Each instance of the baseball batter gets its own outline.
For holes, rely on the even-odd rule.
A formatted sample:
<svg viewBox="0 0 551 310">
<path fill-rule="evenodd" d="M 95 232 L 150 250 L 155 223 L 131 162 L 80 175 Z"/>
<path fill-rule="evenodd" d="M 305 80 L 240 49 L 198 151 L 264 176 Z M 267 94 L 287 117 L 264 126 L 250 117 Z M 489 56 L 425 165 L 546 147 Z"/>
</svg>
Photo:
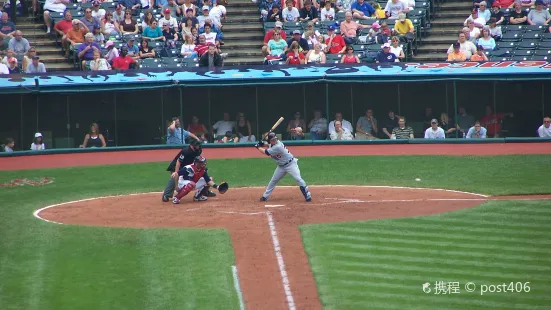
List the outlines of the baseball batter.
<svg viewBox="0 0 551 310">
<path fill-rule="evenodd" d="M 217 189 L 218 185 L 212 180 L 208 174 L 208 170 L 206 166 L 207 161 L 205 157 L 201 156 L 197 156 L 194 160 L 193 164 L 185 166 L 178 171 L 173 173 L 172 176 L 177 182 L 177 194 L 173 199 L 173 204 L 179 204 L 181 199 L 193 190 L 196 190 L 193 200 L 196 201 L 207 201 L 207 196 L 210 186 Z"/>
<path fill-rule="evenodd" d="M 281 141 L 279 141 L 275 133 L 270 132 L 267 137 L 268 145 L 266 149 L 264 145 L 263 141 L 258 142 L 255 146 L 260 152 L 272 158 L 276 163 L 278 165 L 264 193 L 260 199 L 260 201 L 267 201 L 279 181 L 288 173 L 296 180 L 305 199 L 308 203 L 312 200 L 311 195 L 305 182 L 302 178 L 298 164 L 298 160 L 293 156 Z"/>
</svg>

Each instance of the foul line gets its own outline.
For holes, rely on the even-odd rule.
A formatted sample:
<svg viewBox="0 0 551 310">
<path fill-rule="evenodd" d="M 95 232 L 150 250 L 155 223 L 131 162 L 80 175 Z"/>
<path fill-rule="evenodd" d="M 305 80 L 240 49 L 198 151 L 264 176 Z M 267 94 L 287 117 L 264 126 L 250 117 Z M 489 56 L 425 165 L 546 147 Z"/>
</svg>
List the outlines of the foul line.
<svg viewBox="0 0 551 310">
<path fill-rule="evenodd" d="M 281 276 L 286 297 L 289 309 L 290 310 L 296 310 L 295 305 L 291 290 L 287 273 L 285 269 L 285 265 L 281 251 L 274 220 L 271 212 L 266 212 L 266 213 L 274 247 L 274 252 L 277 258 L 279 269 Z"/>
<path fill-rule="evenodd" d="M 238 274 L 238 270 L 236 266 L 234 264 L 232 267 L 233 278 L 234 280 L 234 287 L 238 296 L 240 310 L 245 310 L 245 305 L 243 300 L 242 291 L 240 287 L 239 279 Z"/>
</svg>

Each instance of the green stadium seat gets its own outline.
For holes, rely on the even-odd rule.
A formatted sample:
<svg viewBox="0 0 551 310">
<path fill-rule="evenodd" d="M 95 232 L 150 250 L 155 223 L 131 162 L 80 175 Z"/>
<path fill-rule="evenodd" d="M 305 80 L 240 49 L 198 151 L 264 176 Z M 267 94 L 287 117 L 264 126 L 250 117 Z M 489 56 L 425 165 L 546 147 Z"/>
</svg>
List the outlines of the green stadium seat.
<svg viewBox="0 0 551 310">
<path fill-rule="evenodd" d="M 509 59 L 512 61 L 528 61 L 532 60 L 532 56 L 514 56 Z"/>
<path fill-rule="evenodd" d="M 338 11 L 340 12 L 336 12 L 335 17 L 336 20 L 340 21 L 344 21 L 345 19 L 345 12 L 343 11 Z"/>
<path fill-rule="evenodd" d="M 523 49 L 521 50 L 530 49 L 535 49 L 538 47 L 539 41 L 537 40 L 532 39 L 528 39 L 528 40 L 525 39 L 518 43 L 517 49 Z"/>
<path fill-rule="evenodd" d="M 525 31 L 528 32 L 533 32 L 531 31 L 537 32 L 541 32 L 541 33 L 545 31 L 547 29 L 544 26 L 540 25 L 526 25 L 525 27 Z"/>
<path fill-rule="evenodd" d="M 529 39 L 533 39 L 540 40 L 541 36 L 541 33 L 536 31 L 531 31 L 524 33 L 522 39 L 524 40 Z"/>
<path fill-rule="evenodd" d="M 140 68 L 159 68 L 163 67 L 163 65 L 160 59 L 156 58 L 145 58 L 147 59 L 142 59 L 140 62 Z"/>
<path fill-rule="evenodd" d="M 532 61 L 551 61 L 551 55 L 549 56 L 538 55 L 534 55 L 533 57 L 532 55 Z"/>
<path fill-rule="evenodd" d="M 511 58 L 507 57 L 494 56 L 490 56 L 489 59 L 489 61 L 496 62 L 508 61 Z"/>
<path fill-rule="evenodd" d="M 551 41 L 551 33 L 544 33 L 540 35 L 541 39 L 541 40 L 545 42 L 546 41 Z"/>
<path fill-rule="evenodd" d="M 534 54 L 534 50 L 525 49 L 523 50 L 516 50 L 513 52 L 513 56 L 518 57 L 530 57 Z"/>
<path fill-rule="evenodd" d="M 360 20 L 356 21 L 360 24 L 365 25 L 367 25 L 371 26 L 374 22 L 379 22 L 378 19 L 374 18 L 368 18 L 370 19 Z"/>
<path fill-rule="evenodd" d="M 329 63 L 340 63 L 340 62 L 342 58 L 342 54 L 326 54 L 326 62 Z"/>
<path fill-rule="evenodd" d="M 525 30 L 525 25 L 504 25 L 506 26 L 502 26 L 502 29 L 503 33 L 510 32 L 508 31 L 513 31 L 524 32 Z"/>
<path fill-rule="evenodd" d="M 551 49 L 538 49 L 534 51 L 534 55 L 537 56 L 547 56 L 547 57 L 551 56 Z"/>
<path fill-rule="evenodd" d="M 495 57 L 509 57 L 513 52 L 513 50 L 511 49 L 507 49 L 503 48 L 505 49 L 494 50 L 490 52 L 490 56 Z"/>
<path fill-rule="evenodd" d="M 510 41 L 516 42 L 520 41 L 522 38 L 522 33 L 517 31 L 509 31 L 505 33 L 504 33 L 501 39 L 501 41 L 506 42 L 512 42 Z"/>
<path fill-rule="evenodd" d="M 519 42 L 507 42 L 499 41 L 497 42 L 496 43 L 496 48 L 499 49 L 516 49 L 517 45 L 518 47 Z"/>
<path fill-rule="evenodd" d="M 541 41 L 540 43 L 539 41 L 538 48 L 541 49 L 551 49 L 551 41 Z"/>
<path fill-rule="evenodd" d="M 353 47 L 355 51 L 362 51 L 367 49 L 367 44 L 353 44 L 352 47 Z"/>
</svg>

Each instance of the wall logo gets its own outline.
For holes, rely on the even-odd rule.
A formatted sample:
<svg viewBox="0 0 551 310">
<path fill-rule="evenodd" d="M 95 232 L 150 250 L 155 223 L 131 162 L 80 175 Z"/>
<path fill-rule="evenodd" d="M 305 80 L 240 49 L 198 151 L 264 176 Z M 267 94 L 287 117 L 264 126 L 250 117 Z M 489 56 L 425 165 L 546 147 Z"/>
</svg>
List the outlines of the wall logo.
<svg viewBox="0 0 551 310">
<path fill-rule="evenodd" d="M 54 182 L 54 178 L 49 178 L 43 177 L 41 178 L 31 178 L 15 179 L 7 183 L 0 184 L 0 187 L 7 187 L 26 186 L 38 186 L 50 184 Z"/>
</svg>

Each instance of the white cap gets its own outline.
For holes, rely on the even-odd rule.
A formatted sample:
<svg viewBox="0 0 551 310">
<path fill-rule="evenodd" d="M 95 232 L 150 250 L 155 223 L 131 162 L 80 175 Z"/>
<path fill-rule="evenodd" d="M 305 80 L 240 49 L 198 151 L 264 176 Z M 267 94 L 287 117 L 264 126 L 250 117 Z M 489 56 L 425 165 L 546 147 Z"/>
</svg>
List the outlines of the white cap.
<svg viewBox="0 0 551 310">
<path fill-rule="evenodd" d="M 390 48 L 391 47 L 390 43 L 387 42 L 383 44 L 382 48 Z"/>
<path fill-rule="evenodd" d="M 42 137 L 42 134 L 38 132 L 36 133 L 35 134 L 35 138 Z"/>
</svg>

